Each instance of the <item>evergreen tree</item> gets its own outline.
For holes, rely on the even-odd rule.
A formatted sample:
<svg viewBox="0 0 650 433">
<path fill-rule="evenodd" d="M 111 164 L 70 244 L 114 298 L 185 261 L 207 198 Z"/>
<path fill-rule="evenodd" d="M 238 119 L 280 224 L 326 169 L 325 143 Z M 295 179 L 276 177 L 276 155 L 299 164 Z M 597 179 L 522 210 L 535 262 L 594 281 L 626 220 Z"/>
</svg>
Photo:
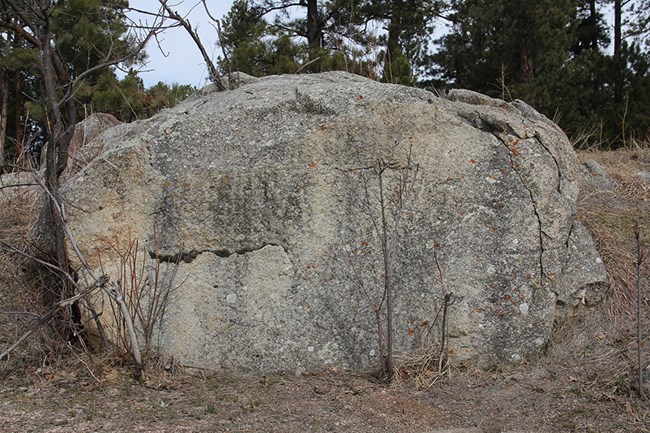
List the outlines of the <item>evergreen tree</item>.
<svg viewBox="0 0 650 433">
<path fill-rule="evenodd" d="M 43 236 L 39 250 L 43 260 L 53 265 L 46 268 L 52 273 L 43 278 L 41 300 L 47 308 L 76 294 L 66 246 L 67 238 L 61 202 L 60 177 L 67 167 L 68 159 L 68 149 L 77 118 L 78 104 L 75 98 L 75 93 L 86 79 L 90 80 L 95 73 L 136 56 L 152 33 L 136 44 L 121 35 L 124 30 L 115 29 L 110 25 L 111 15 L 104 12 L 113 6 L 120 7 L 118 3 L 108 0 L 99 1 L 89 0 L 82 5 L 100 13 L 88 15 L 89 21 L 94 22 L 103 38 L 93 38 L 86 25 L 67 29 L 78 39 L 69 40 L 65 29 L 73 23 L 64 24 L 61 20 L 76 12 L 66 9 L 68 1 L 52 1 L 0 0 L 0 28 L 16 40 L 24 41 L 26 49 L 34 53 L 37 60 L 34 73 L 26 76 L 25 82 L 34 82 L 38 93 L 34 100 L 40 102 L 41 127 L 47 142 L 46 161 L 44 173 L 44 188 L 48 191 L 44 196 Z M 60 333 L 75 341 L 82 330 L 82 320 L 79 303 L 72 303 L 69 308 L 69 321 L 60 315 L 58 323 Z M 102 42 L 111 42 L 104 52 L 95 51 L 95 45 Z M 76 20 L 82 22 L 89 10 L 85 10 Z M 14 50 L 24 46 L 15 43 L 10 48 Z M 59 37 L 62 41 L 59 48 Z"/>
<path fill-rule="evenodd" d="M 48 139 L 47 114 L 41 103 L 45 98 L 42 73 L 42 39 L 48 37 L 53 48 L 53 75 L 58 84 L 52 89 L 54 98 L 63 100 L 66 94 L 71 95 L 71 102 L 65 116 L 73 122 L 84 117 L 84 105 L 89 106 L 93 87 L 115 59 L 124 59 L 128 62 L 138 62 L 144 58 L 137 40 L 125 33 L 127 29 L 124 12 L 129 3 L 124 0 L 81 0 L 49 1 L 32 4 L 23 0 L 0 0 L 0 28 L 4 31 L 0 48 L 3 54 L 0 63 L 0 83 L 3 110 L 6 102 L 7 120 L 5 131 L 6 162 L 26 164 L 25 151 L 26 147 L 38 148 Z M 71 108 L 75 107 L 75 115 L 70 117 Z"/>
<path fill-rule="evenodd" d="M 552 106 L 552 95 L 555 84 L 560 77 L 560 70 L 567 60 L 572 40 L 568 30 L 575 15 L 575 4 L 569 0 L 537 0 L 523 4 L 514 0 L 458 0 L 453 2 L 453 12 L 450 18 L 453 24 L 451 33 L 440 39 L 440 51 L 432 57 L 435 63 L 433 75 L 450 84 L 475 90 L 491 95 L 506 98 L 522 98 L 539 109 L 549 111 Z"/>
<path fill-rule="evenodd" d="M 301 62 L 306 55 L 305 47 L 295 42 L 287 34 L 277 34 L 274 30 L 264 19 L 265 10 L 248 0 L 235 0 L 231 9 L 221 22 L 222 29 L 220 42 L 225 55 L 220 61 L 220 67 L 227 72 L 239 71 L 255 76 L 297 72 Z"/>
<path fill-rule="evenodd" d="M 573 49 L 574 57 L 564 66 L 556 101 L 558 111 L 561 115 L 560 124 L 581 146 L 615 147 L 625 145 L 630 138 L 646 140 L 650 138 L 648 121 L 650 98 L 650 91 L 648 79 L 648 53 L 641 49 L 642 41 L 633 37 L 635 27 L 629 17 L 634 12 L 633 3 L 615 1 L 615 28 L 613 53 L 607 54 L 609 40 L 606 35 L 606 25 L 597 9 L 598 5 L 595 1 L 581 2 L 583 12 L 578 14 L 577 39 Z"/>
<path fill-rule="evenodd" d="M 614 53 L 610 55 L 603 51 L 608 47 L 607 29 L 600 9 L 604 5 L 596 0 L 562 1 L 538 0 L 522 4 L 513 0 L 458 0 L 453 2 L 452 31 L 439 41 L 441 50 L 432 57 L 436 64 L 432 72 L 439 86 L 464 87 L 504 99 L 523 99 L 548 116 L 557 120 L 573 139 L 591 145 L 617 146 L 625 143 L 631 137 L 647 139 L 650 131 L 648 124 L 649 109 L 648 56 L 641 48 L 640 41 L 628 42 L 631 37 L 628 2 L 613 2 L 618 11 L 615 15 Z"/>
<path fill-rule="evenodd" d="M 122 80 L 118 80 L 113 71 L 107 70 L 101 75 L 97 84 L 92 92 L 90 108 L 90 112 L 100 112 L 113 114 L 118 119 L 125 122 L 129 122 L 139 119 L 146 117 L 145 96 L 145 91 L 143 81 L 133 69 Z"/>
<path fill-rule="evenodd" d="M 145 91 L 145 97 L 146 117 L 152 116 L 163 109 L 168 108 L 172 108 L 192 94 L 195 90 L 191 85 L 181 85 L 177 83 L 173 83 L 170 87 L 167 83 L 159 82 Z"/>
<path fill-rule="evenodd" d="M 54 36 L 57 42 L 57 49 L 66 61 L 73 79 L 109 58 L 118 58 L 124 56 L 136 48 L 133 40 L 126 35 L 127 27 L 125 18 L 125 10 L 128 6 L 128 0 L 67 0 L 58 2 L 52 13 L 52 24 Z M 134 54 L 130 62 L 142 60 L 143 51 Z M 101 71 L 89 75 L 89 79 L 100 75 Z"/>
<path fill-rule="evenodd" d="M 0 34 L 0 107 L 2 114 L 0 136 L 0 174 L 5 163 L 12 165 L 23 165 L 29 163 L 28 152 L 30 145 L 40 142 L 33 133 L 40 130 L 31 117 L 27 116 L 25 105 L 31 100 L 37 100 L 40 89 L 33 78 L 38 72 L 39 59 L 36 51 L 32 49 L 24 39 L 15 33 L 7 32 Z"/>
<path fill-rule="evenodd" d="M 375 77 L 379 65 L 384 81 L 406 84 L 412 84 L 416 81 L 415 69 L 423 64 L 427 57 L 428 41 L 433 28 L 433 17 L 442 7 L 442 2 L 434 0 L 336 0 L 321 3 L 311 0 L 298 2 L 265 0 L 236 0 L 227 16 L 222 21 L 222 45 L 227 54 L 221 63 L 222 68 L 242 71 L 254 75 L 291 72 L 313 72 L 340 69 Z M 295 8 L 305 10 L 305 15 L 295 14 Z M 269 18 L 272 13 L 276 14 L 270 22 Z M 378 52 L 379 58 L 373 58 Z M 369 30 L 376 28 L 382 31 Z"/>
<path fill-rule="evenodd" d="M 428 60 L 428 51 L 430 39 L 434 29 L 435 18 L 445 7 L 446 2 L 435 0 L 360 0 L 359 10 L 363 17 L 362 22 L 375 22 L 380 24 L 385 33 L 379 37 L 379 43 L 385 48 L 382 52 L 384 67 L 383 80 L 401 84 L 413 84 L 418 79 L 414 72 L 419 68 L 425 66 Z"/>
<path fill-rule="evenodd" d="M 97 84 L 92 90 L 90 103 L 83 108 L 89 113 L 98 112 L 113 114 L 119 121 L 129 122 L 150 117 L 163 109 L 173 107 L 178 103 L 189 96 L 195 89 L 191 86 L 174 84 L 170 87 L 167 83 L 159 82 L 148 89 L 144 88 L 144 83 L 135 70 L 131 69 L 123 79 L 119 80 L 111 70 L 106 70 L 100 77 Z"/>
<path fill-rule="evenodd" d="M 626 27 L 626 36 L 634 40 L 639 45 L 641 49 L 647 52 L 650 47 L 650 0 L 640 0 L 636 1 L 630 2 L 626 15 L 625 23 Z"/>
<path fill-rule="evenodd" d="M 607 27 L 602 13 L 598 10 L 598 6 L 596 0 L 579 0 L 577 14 L 574 25 L 575 31 L 574 41 L 570 49 L 575 56 L 579 55 L 585 50 L 598 50 L 601 48 L 605 48 L 610 41 L 607 32 Z"/>
</svg>

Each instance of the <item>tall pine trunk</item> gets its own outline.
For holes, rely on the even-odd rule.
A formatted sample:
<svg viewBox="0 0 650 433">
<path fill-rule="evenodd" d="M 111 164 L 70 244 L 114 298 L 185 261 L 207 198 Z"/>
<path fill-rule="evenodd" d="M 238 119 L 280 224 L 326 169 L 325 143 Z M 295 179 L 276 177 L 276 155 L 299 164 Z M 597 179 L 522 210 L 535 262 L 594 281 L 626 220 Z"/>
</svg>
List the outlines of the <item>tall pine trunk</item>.
<svg viewBox="0 0 650 433">
<path fill-rule="evenodd" d="M 317 0 L 307 0 L 307 34 L 308 44 L 311 49 L 317 49 L 321 47 L 322 43 L 322 31 L 319 18 Z"/>
<path fill-rule="evenodd" d="M 386 63 L 384 80 L 388 82 L 394 82 L 399 74 L 395 62 L 400 52 L 400 32 L 402 28 L 402 12 L 404 5 L 404 0 L 392 0 L 392 11 L 390 21 L 388 28 L 386 58 Z"/>
<path fill-rule="evenodd" d="M 46 246 L 47 252 L 59 267 L 54 273 L 48 287 L 44 287 L 43 298 L 45 305 L 52 304 L 64 299 L 72 297 L 75 293 L 75 288 L 67 276 L 75 274 L 70 266 L 66 245 L 65 222 L 61 213 L 60 176 L 67 167 L 68 149 L 76 119 L 76 110 L 74 98 L 67 98 L 63 106 L 59 105 L 56 95 L 57 88 L 60 84 L 64 88 L 69 82 L 69 78 L 58 57 L 51 47 L 52 34 L 49 25 L 49 21 L 45 20 L 43 29 L 41 55 L 41 74 L 45 91 L 44 100 L 44 109 L 48 116 L 47 131 L 49 140 L 46 155 L 45 183 L 49 192 L 46 218 L 50 232 L 49 245 Z M 78 301 L 70 305 L 70 316 L 59 324 L 60 330 L 66 333 L 69 339 L 77 338 L 81 323 L 81 317 Z"/>
<path fill-rule="evenodd" d="M 322 29 L 322 24 L 319 16 L 318 5 L 318 0 L 307 0 L 307 18 L 306 22 L 307 26 L 307 38 L 309 50 L 309 70 L 313 72 L 321 72 L 321 62 L 319 58 L 321 54 L 320 49 L 322 46 L 322 40 L 323 36 Z"/>
<path fill-rule="evenodd" d="M 0 175 L 3 172 L 5 156 L 5 146 L 7 126 L 8 102 L 8 97 L 9 83 L 7 71 L 3 71 L 0 77 L 0 106 L 1 104 L 0 113 L 1 111 L 0 118 Z"/>
<path fill-rule="evenodd" d="M 615 71 L 614 94 L 614 101 L 616 105 L 620 104 L 623 99 L 622 84 L 622 70 L 623 68 L 621 55 L 622 43 L 622 0 L 614 0 L 614 55 Z"/>
<path fill-rule="evenodd" d="M 592 26 L 591 37 L 589 44 L 589 48 L 596 50 L 598 47 L 598 33 L 596 29 L 598 25 L 598 21 L 596 5 L 596 0 L 589 0 L 589 8 L 590 12 L 589 21 L 590 26 Z"/>
<path fill-rule="evenodd" d="M 22 124 L 21 109 L 22 105 L 21 88 L 21 73 L 19 69 L 15 72 L 14 95 L 14 111 L 15 133 L 16 157 L 18 163 L 20 156 L 22 152 L 22 141 L 21 128 Z"/>
</svg>

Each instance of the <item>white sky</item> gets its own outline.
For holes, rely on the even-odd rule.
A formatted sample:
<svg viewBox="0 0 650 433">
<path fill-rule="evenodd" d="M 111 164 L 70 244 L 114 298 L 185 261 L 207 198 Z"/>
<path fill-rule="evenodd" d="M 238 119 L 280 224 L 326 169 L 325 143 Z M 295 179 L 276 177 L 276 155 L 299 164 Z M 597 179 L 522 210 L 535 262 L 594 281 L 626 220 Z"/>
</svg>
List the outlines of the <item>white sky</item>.
<svg viewBox="0 0 650 433">
<path fill-rule="evenodd" d="M 155 40 L 150 41 L 146 48 L 149 57 L 147 65 L 141 68 L 139 75 L 143 80 L 146 87 L 150 87 L 161 81 L 169 83 L 189 84 L 198 88 L 206 85 L 207 69 L 199 51 L 185 29 L 180 27 L 165 31 L 159 38 L 162 49 L 158 48 Z M 170 0 L 169 4 L 173 10 L 184 16 L 189 12 L 187 17 L 194 28 L 198 27 L 198 34 L 206 50 L 216 59 L 220 53 L 219 49 L 216 45 L 217 35 L 205 13 L 204 7 L 199 0 Z M 220 19 L 230 10 L 233 0 L 207 0 L 207 4 L 214 18 Z M 135 8 L 154 12 L 158 10 L 159 2 L 155 0 L 130 0 L 129 5 Z M 147 20 L 151 23 L 152 18 L 140 17 Z M 137 19 L 134 14 L 133 19 Z"/>
</svg>

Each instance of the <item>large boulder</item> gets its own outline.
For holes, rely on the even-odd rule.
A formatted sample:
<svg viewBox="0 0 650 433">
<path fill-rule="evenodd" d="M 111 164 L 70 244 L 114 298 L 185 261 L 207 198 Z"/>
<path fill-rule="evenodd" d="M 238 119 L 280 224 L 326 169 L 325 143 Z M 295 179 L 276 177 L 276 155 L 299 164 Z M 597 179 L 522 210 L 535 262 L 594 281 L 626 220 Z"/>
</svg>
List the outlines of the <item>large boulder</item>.
<svg viewBox="0 0 650 433">
<path fill-rule="evenodd" d="M 74 132 L 69 145 L 68 152 L 69 156 L 67 172 L 65 174 L 65 178 L 69 177 L 75 174 L 104 151 L 105 143 L 97 139 L 100 134 L 106 130 L 122 123 L 111 114 L 103 113 L 93 113 L 75 126 Z"/>
<path fill-rule="evenodd" d="M 371 216 L 379 217 L 378 179 L 371 168 L 380 160 L 388 166 L 383 178 L 388 223 L 394 210 L 393 191 L 409 150 L 418 169 L 412 191 L 403 206 L 394 266 L 394 330 L 396 352 L 409 355 L 429 344 L 440 344 L 444 298 L 448 292 L 448 350 L 450 359 L 485 366 L 517 362 L 540 351 L 547 344 L 555 320 L 580 305 L 597 302 L 607 284 L 607 276 L 587 231 L 574 219 L 580 167 L 566 136 L 556 125 L 521 101 L 507 103 L 468 91 L 453 91 L 444 99 L 423 90 L 380 83 L 342 72 L 264 77 L 233 90 L 195 98 L 146 120 L 110 128 L 98 138 L 106 149 L 65 185 L 70 223 L 79 246 L 92 266 L 107 269 L 125 259 L 118 246 L 137 239 L 159 271 L 174 269 L 179 286 L 171 294 L 161 329 L 160 348 L 185 366 L 256 373 L 317 371 L 332 366 L 357 369 L 378 365 L 376 329 L 372 306 L 380 304 L 383 290 L 383 257 Z"/>
</svg>

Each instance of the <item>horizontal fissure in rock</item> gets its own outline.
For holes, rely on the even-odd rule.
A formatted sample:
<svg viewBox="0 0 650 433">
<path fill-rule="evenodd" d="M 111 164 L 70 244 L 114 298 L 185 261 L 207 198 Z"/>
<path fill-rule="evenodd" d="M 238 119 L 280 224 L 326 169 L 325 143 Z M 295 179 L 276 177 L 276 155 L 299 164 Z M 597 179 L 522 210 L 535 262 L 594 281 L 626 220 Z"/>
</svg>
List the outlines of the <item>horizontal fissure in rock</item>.
<svg viewBox="0 0 650 433">
<path fill-rule="evenodd" d="M 229 257 L 233 255 L 241 255 L 258 251 L 268 246 L 280 246 L 286 253 L 287 249 L 282 245 L 275 243 L 266 243 L 258 247 L 246 247 L 237 249 L 232 251 L 227 249 L 209 249 L 199 250 L 193 249 L 189 251 L 182 251 L 175 254 L 161 254 L 154 251 L 149 251 L 149 255 L 151 259 L 155 259 L 160 262 L 173 263 L 178 263 L 182 262 L 186 263 L 190 263 L 200 255 L 204 253 L 211 253 L 223 258 Z"/>
</svg>

